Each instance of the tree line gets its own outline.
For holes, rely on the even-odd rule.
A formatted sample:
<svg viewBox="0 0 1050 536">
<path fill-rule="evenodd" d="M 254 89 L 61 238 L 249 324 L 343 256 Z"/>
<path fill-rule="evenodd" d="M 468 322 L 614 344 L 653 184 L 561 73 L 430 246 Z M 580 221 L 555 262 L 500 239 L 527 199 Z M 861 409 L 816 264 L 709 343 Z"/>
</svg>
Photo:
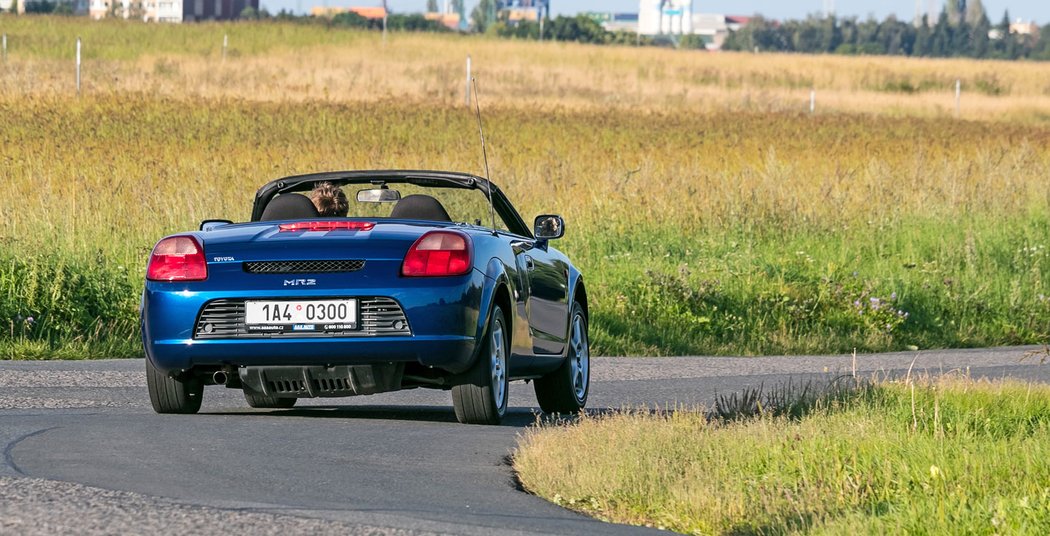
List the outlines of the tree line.
<svg viewBox="0 0 1050 536">
<path fill-rule="evenodd" d="M 745 27 L 729 34 L 723 45 L 724 50 L 843 54 L 850 55 L 892 55 L 922 57 L 965 57 L 985 59 L 1027 59 L 1050 60 L 1050 23 L 1031 34 L 1011 32 L 1010 12 L 1005 12 L 999 23 L 991 24 L 981 0 L 948 0 L 935 22 L 923 17 L 920 21 L 906 22 L 891 16 L 884 20 L 811 16 L 802 20 L 775 21 L 756 14 Z M 494 0 L 481 0 L 471 12 L 469 18 L 471 31 L 505 38 L 554 40 L 596 44 L 618 44 L 668 46 L 683 48 L 703 48 L 708 44 L 698 35 L 645 37 L 629 31 L 609 31 L 589 15 L 559 16 L 542 21 L 509 21 L 506 13 L 497 13 Z M 285 10 L 273 15 L 264 9 L 257 11 L 249 8 L 239 17 L 245 19 L 275 19 L 342 27 L 378 30 L 383 27 L 383 20 L 369 19 L 352 12 L 339 14 L 330 19 L 297 15 Z M 398 31 L 453 32 L 438 21 L 428 20 L 421 14 L 390 13 L 386 22 L 388 29 Z M 27 11 L 61 13 L 70 3 L 56 0 L 28 0 Z M 453 0 L 453 10 L 465 15 L 463 0 Z M 437 10 L 437 1 L 428 0 L 427 8 Z"/>
<path fill-rule="evenodd" d="M 980 0 L 949 0 L 934 22 L 925 17 L 916 22 L 903 22 L 891 16 L 884 20 L 811 16 L 803 20 L 789 20 L 782 23 L 756 16 L 743 28 L 730 34 L 723 46 L 724 50 L 883 55 L 895 55 L 921 57 L 965 57 L 985 59 L 1031 59 L 1050 60 L 1050 25 L 1044 26 L 1033 34 L 1011 33 L 1011 20 L 1008 10 L 997 24 L 991 23 Z"/>
</svg>

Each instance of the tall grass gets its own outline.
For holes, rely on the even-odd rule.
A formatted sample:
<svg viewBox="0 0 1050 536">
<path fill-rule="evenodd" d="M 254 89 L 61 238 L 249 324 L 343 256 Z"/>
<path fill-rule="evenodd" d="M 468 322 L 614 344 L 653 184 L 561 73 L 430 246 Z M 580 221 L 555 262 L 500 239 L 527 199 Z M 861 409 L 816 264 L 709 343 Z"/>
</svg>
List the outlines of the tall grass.
<svg viewBox="0 0 1050 536">
<path fill-rule="evenodd" d="M 472 51 L 480 68 L 493 175 L 528 219 L 543 212 L 563 213 L 570 233 L 559 245 L 583 268 L 591 296 L 595 351 L 613 354 L 749 354 L 867 350 L 1046 342 L 1050 328 L 1050 182 L 1050 124 L 1024 114 L 963 121 L 869 103 L 862 113 L 803 114 L 774 107 L 679 106 L 677 91 L 696 82 L 682 81 L 681 70 L 700 64 L 741 72 L 836 72 L 839 81 L 866 74 L 872 62 L 901 75 L 951 68 L 976 73 L 987 65 L 789 56 L 716 56 L 664 50 L 512 42 L 450 36 L 394 35 L 384 49 L 375 35 L 282 24 L 151 26 L 56 19 L 0 17 L 1 28 L 34 47 L 12 50 L 10 63 L 0 67 L 0 262 L 1 319 L 0 355 L 40 355 L 77 340 L 77 354 L 89 356 L 137 355 L 136 309 L 145 258 L 156 239 L 215 217 L 245 220 L 256 187 L 278 176 L 328 169 L 427 168 L 482 171 L 474 119 L 460 103 L 462 56 Z M 72 33 L 81 33 L 95 51 L 86 67 L 90 81 L 82 99 L 68 95 L 69 66 L 56 52 Z M 1010 95 L 1012 110 L 1040 106 L 1035 87 L 1012 64 L 994 65 Z M 234 47 L 289 34 L 283 45 L 231 55 L 225 63 L 203 43 L 229 30 Z M 25 280 L 47 280 L 54 270 L 71 270 L 106 282 L 78 295 L 81 285 L 24 285 Z M 730 82 L 709 83 L 710 90 L 729 100 L 752 90 Z"/>
<path fill-rule="evenodd" d="M 514 463 L 526 488 L 560 504 L 615 521 L 650 525 L 690 534 L 771 534 L 804 533 L 1045 534 L 1050 528 L 1050 465 L 1043 462 L 1050 453 L 1050 387 L 1012 382 L 975 382 L 965 378 L 926 382 L 882 384 L 859 390 L 849 399 L 836 390 L 832 403 L 814 406 L 811 412 L 798 418 L 763 416 L 742 421 L 710 422 L 700 414 L 680 411 L 669 414 L 635 413 L 583 418 L 574 424 L 530 429 L 522 438 Z"/>
<path fill-rule="evenodd" d="M 802 112 L 808 110 L 810 90 L 816 89 L 818 111 L 874 113 L 896 116 L 951 117 L 955 110 L 954 89 L 957 79 L 963 83 L 962 117 L 1044 123 L 1050 118 L 1050 66 L 1042 63 L 876 57 L 809 56 L 792 54 L 709 53 L 694 51 L 505 40 L 474 36 L 392 33 L 384 43 L 378 33 L 290 23 L 208 23 L 188 25 L 154 25 L 112 20 L 94 22 L 73 18 L 0 16 L 0 29 L 9 33 L 10 58 L 0 73 L 0 94 L 70 94 L 73 90 L 73 44 L 78 35 L 84 42 L 84 91 L 94 93 L 141 91 L 175 98 L 228 97 L 270 101 L 325 100 L 344 102 L 409 101 L 455 106 L 463 102 L 465 58 L 471 55 L 484 102 L 536 109 L 581 108 L 607 110 Z M 221 47 L 224 34 L 229 36 L 230 49 L 224 62 Z"/>
</svg>

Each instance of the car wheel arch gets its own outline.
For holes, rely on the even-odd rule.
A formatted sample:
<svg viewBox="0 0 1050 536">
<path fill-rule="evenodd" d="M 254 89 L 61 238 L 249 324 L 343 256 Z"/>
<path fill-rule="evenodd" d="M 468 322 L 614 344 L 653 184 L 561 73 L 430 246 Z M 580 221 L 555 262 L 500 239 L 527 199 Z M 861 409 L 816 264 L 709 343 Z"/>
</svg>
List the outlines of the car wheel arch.
<svg viewBox="0 0 1050 536">
<path fill-rule="evenodd" d="M 572 295 L 573 296 L 572 301 L 570 304 L 570 312 L 572 303 L 579 303 L 583 310 L 584 317 L 589 321 L 590 318 L 588 301 L 586 289 L 582 276 L 578 276 L 574 288 Z"/>
<path fill-rule="evenodd" d="M 479 312 L 476 327 L 475 339 L 478 343 L 475 350 L 475 360 L 481 347 L 480 343 L 486 334 L 493 310 L 496 305 L 501 306 L 504 312 L 504 319 L 508 331 L 513 339 L 513 328 L 515 324 L 514 312 L 510 279 L 504 265 L 499 259 L 493 258 L 489 262 L 486 268 L 486 278 L 491 280 L 483 291 L 479 305 Z"/>
</svg>

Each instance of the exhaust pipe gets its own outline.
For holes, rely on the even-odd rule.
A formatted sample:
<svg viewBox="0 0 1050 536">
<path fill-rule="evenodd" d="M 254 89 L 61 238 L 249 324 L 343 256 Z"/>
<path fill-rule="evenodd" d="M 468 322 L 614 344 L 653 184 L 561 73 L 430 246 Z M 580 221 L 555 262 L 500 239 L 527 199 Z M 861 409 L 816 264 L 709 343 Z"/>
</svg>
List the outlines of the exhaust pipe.
<svg viewBox="0 0 1050 536">
<path fill-rule="evenodd" d="M 225 385 L 228 380 L 228 376 L 226 372 L 220 370 L 213 374 L 212 378 L 216 385 Z"/>
</svg>

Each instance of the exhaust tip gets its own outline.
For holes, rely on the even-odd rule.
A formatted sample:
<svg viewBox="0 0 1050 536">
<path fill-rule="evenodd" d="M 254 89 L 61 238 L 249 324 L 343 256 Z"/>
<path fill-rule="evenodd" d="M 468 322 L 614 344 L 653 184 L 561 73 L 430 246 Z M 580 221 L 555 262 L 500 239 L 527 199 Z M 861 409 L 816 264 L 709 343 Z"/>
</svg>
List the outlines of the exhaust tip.
<svg viewBox="0 0 1050 536">
<path fill-rule="evenodd" d="M 213 374 L 212 380 L 218 385 L 225 385 L 228 380 L 228 376 L 226 372 L 222 371 L 218 371 Z"/>
</svg>

